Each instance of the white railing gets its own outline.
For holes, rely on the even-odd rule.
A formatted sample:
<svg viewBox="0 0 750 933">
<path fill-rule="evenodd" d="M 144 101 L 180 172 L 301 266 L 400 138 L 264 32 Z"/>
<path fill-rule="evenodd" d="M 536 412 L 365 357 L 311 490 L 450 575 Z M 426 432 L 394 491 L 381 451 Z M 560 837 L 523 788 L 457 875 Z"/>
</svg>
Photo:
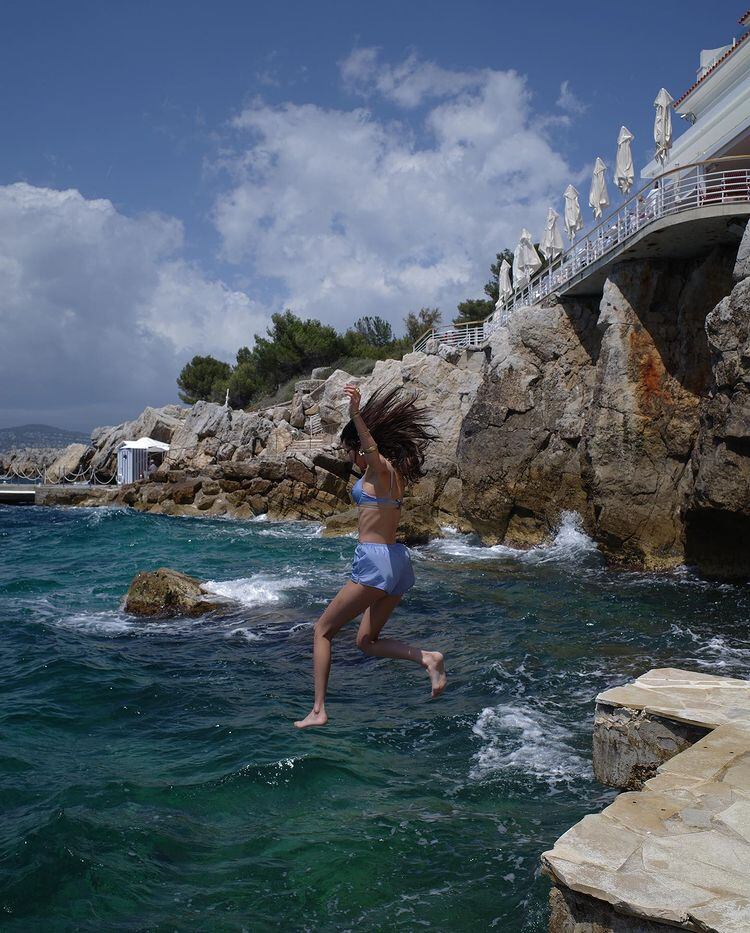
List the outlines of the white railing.
<svg viewBox="0 0 750 933">
<path fill-rule="evenodd" d="M 585 278 L 597 261 L 612 253 L 642 230 L 660 218 L 699 208 L 728 204 L 750 204 L 750 155 L 746 156 L 717 158 L 708 162 L 694 163 L 666 172 L 647 184 L 531 280 L 483 321 L 437 327 L 423 334 L 414 345 L 414 350 L 424 350 L 429 341 L 460 347 L 482 345 L 495 327 L 507 321 L 509 314 L 517 308 L 536 304 L 553 293 L 563 293 L 575 283 Z M 733 162 L 735 167 L 714 167 Z"/>
</svg>

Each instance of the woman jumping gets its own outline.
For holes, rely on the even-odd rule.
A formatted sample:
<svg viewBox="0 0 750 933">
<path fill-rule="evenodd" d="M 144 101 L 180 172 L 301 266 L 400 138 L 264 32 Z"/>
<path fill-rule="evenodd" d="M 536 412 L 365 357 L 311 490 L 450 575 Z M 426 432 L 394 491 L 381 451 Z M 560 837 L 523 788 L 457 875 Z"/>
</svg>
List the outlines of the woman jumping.
<svg viewBox="0 0 750 933">
<path fill-rule="evenodd" d="M 414 397 L 402 397 L 400 387 L 387 392 L 375 391 L 360 413 L 360 391 L 356 385 L 350 384 L 343 389 L 349 400 L 350 420 L 340 436 L 351 461 L 363 473 L 351 491 L 359 510 L 359 542 L 354 555 L 351 579 L 341 589 L 315 624 L 313 657 L 315 693 L 313 708 L 305 718 L 294 723 L 297 728 L 325 725 L 328 719 L 324 705 L 331 664 L 331 641 L 343 625 L 364 613 L 357 635 L 357 645 L 366 655 L 409 660 L 421 665 L 430 676 L 433 699 L 445 689 L 446 681 L 442 653 L 421 649 L 391 638 L 380 639 L 379 635 L 401 598 L 415 583 L 408 548 L 395 542 L 400 517 L 405 484 L 422 476 L 425 446 L 435 437 L 422 410 L 416 405 Z"/>
</svg>

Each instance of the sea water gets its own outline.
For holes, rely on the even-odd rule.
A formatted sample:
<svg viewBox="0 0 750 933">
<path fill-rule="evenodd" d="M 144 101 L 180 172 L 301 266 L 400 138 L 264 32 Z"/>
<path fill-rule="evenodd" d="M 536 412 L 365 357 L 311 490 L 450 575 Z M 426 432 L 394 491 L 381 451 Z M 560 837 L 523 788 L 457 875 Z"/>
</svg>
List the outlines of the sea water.
<svg viewBox="0 0 750 933">
<path fill-rule="evenodd" d="M 124 510 L 0 507 L 0 929 L 7 930 L 249 930 L 348 930 L 545 931 L 548 882 L 539 873 L 539 855 L 584 814 L 603 808 L 616 793 L 595 783 L 591 769 L 592 713 L 596 693 L 661 665 L 745 677 L 749 660 L 749 588 L 705 583 L 687 571 L 658 576 L 605 569 L 596 548 L 569 515 L 550 544 L 524 553 L 503 547 L 487 548 L 448 529 L 445 538 L 413 551 L 417 583 L 389 622 L 385 633 L 445 653 L 449 682 L 444 696 L 431 702 L 426 672 L 409 663 L 367 658 L 356 649 L 354 624 L 335 640 L 326 729 L 299 733 L 291 724 L 311 707 L 311 640 L 314 621 L 346 576 L 355 540 L 322 538 L 316 524 L 156 517 Z M 209 581 L 213 591 L 236 599 L 235 608 L 207 618 L 141 622 L 119 608 L 134 573 L 167 565 Z"/>
</svg>

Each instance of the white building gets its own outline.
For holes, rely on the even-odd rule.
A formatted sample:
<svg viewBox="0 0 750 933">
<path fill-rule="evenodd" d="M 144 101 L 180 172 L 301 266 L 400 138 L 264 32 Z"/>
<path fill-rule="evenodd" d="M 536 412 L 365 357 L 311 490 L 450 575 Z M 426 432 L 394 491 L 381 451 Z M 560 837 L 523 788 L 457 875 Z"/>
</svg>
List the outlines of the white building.
<svg viewBox="0 0 750 933">
<path fill-rule="evenodd" d="M 653 159 L 640 174 L 645 180 L 679 166 L 708 160 L 713 157 L 747 154 L 750 165 L 750 30 L 746 32 L 722 48 L 701 51 L 696 80 L 674 103 L 674 111 L 691 125 L 675 140 L 665 166 Z M 750 29 L 750 9 L 740 18 L 739 23 L 746 31 Z"/>
</svg>

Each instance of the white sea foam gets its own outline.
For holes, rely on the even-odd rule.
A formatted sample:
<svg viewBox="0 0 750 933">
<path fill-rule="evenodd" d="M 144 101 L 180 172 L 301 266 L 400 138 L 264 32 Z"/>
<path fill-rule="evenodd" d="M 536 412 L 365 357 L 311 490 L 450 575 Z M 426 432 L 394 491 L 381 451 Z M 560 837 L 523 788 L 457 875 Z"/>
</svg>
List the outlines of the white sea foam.
<svg viewBox="0 0 750 933">
<path fill-rule="evenodd" d="M 694 645 L 695 656 L 691 659 L 700 666 L 711 669 L 724 668 L 731 668 L 725 674 L 734 673 L 741 677 L 746 676 L 747 669 L 750 664 L 750 647 L 746 640 L 744 644 L 732 644 L 723 635 L 702 635 L 687 626 L 672 624 L 669 633 L 682 638 L 688 637 Z"/>
<path fill-rule="evenodd" d="M 130 633 L 136 628 L 137 622 L 131 617 L 118 610 L 97 612 L 83 612 L 63 617 L 58 621 L 61 626 L 91 634 L 114 636 Z"/>
<path fill-rule="evenodd" d="M 234 579 L 223 581 L 209 580 L 204 585 L 204 589 L 210 592 L 227 598 L 246 606 L 256 606 L 282 602 L 286 597 L 288 591 L 310 586 L 311 581 L 306 577 L 289 572 L 285 574 L 257 574 L 250 577 Z"/>
<path fill-rule="evenodd" d="M 550 542 L 527 549 L 522 549 L 501 545 L 486 547 L 481 544 L 476 536 L 461 534 L 451 526 L 444 526 L 445 537 L 431 542 L 426 551 L 437 554 L 471 560 L 511 560 L 534 565 L 551 562 L 564 562 L 577 561 L 586 556 L 597 552 L 597 545 L 583 530 L 580 516 L 573 512 L 563 512 L 561 516 L 561 524 L 554 537 Z"/>
<path fill-rule="evenodd" d="M 270 527 L 265 528 L 256 533 L 260 536 L 272 537 L 286 539 L 312 538 L 321 536 L 324 526 L 319 523 L 304 521 L 306 522 L 269 522 Z"/>
<path fill-rule="evenodd" d="M 250 642 L 262 640 L 262 636 L 248 628 L 241 627 L 231 630 L 228 634 L 229 637 L 233 637 L 238 636 Z"/>
<path fill-rule="evenodd" d="M 513 704 L 509 703 L 483 709 L 471 731 L 482 740 L 483 745 L 473 757 L 473 765 L 468 776 L 473 780 L 484 781 L 519 771 L 541 779 L 552 785 L 590 776 L 590 764 L 568 744 L 573 737 L 570 731 L 544 714 L 541 710 L 526 704 Z"/>
</svg>

